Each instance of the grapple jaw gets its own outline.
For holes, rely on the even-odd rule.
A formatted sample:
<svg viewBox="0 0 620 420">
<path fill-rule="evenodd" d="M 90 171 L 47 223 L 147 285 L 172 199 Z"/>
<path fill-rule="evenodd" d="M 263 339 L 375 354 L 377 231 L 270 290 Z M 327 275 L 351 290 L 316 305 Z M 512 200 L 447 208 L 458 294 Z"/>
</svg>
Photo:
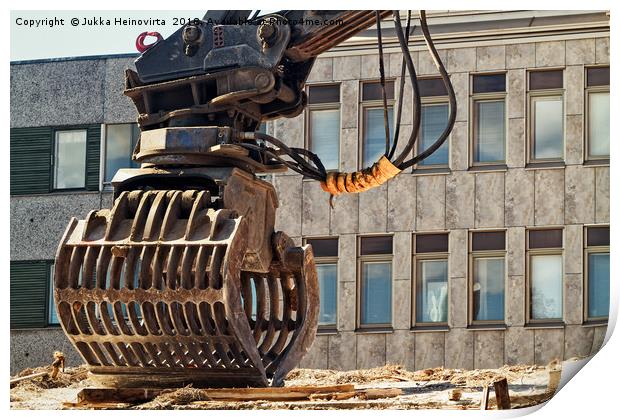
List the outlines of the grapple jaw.
<svg viewBox="0 0 620 420">
<path fill-rule="evenodd" d="M 316 333 L 318 314 L 318 285 L 311 247 L 295 247 L 285 234 L 272 232 L 276 201 L 270 199 L 273 187 L 236 169 L 220 180 L 221 194 L 213 198 L 208 190 L 146 189 L 120 192 L 111 209 L 93 210 L 85 220 L 71 220 L 58 249 L 54 279 L 54 298 L 61 325 L 97 380 L 108 386 L 124 387 L 165 386 L 256 386 L 281 385 L 286 375 L 308 351 Z M 253 202 L 242 195 L 242 187 L 255 182 Z"/>
</svg>

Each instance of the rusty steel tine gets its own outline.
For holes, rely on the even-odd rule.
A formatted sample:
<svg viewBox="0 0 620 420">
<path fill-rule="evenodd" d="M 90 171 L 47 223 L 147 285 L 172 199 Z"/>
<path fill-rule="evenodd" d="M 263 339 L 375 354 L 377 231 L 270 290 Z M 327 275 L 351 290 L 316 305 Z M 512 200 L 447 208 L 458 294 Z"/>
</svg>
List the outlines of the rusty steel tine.
<svg viewBox="0 0 620 420">
<path fill-rule="evenodd" d="M 141 237 L 144 232 L 147 219 L 153 198 L 153 191 L 146 191 L 141 195 L 139 203 L 135 213 L 134 217 L 130 231 L 129 239 L 133 241 L 138 241 Z"/>
<path fill-rule="evenodd" d="M 221 289 L 222 285 L 222 278 L 221 269 L 223 261 L 226 251 L 225 245 L 218 245 L 214 247 L 211 256 L 210 266 L 209 271 L 209 287 L 216 289 Z"/>
<path fill-rule="evenodd" d="M 80 333 L 77 324 L 73 315 L 71 305 L 67 302 L 56 299 L 57 304 L 56 305 L 58 315 L 62 324 L 65 328 L 69 334 L 78 336 Z"/>
<path fill-rule="evenodd" d="M 184 317 L 187 322 L 190 329 L 193 335 L 197 336 L 206 335 L 206 331 L 202 330 L 198 322 L 198 314 L 196 309 L 196 305 L 192 302 L 186 302 L 182 307 L 184 313 Z"/>
<path fill-rule="evenodd" d="M 136 309 L 136 305 L 139 305 L 135 301 L 131 301 L 127 303 L 127 310 L 133 331 L 138 335 L 143 336 L 147 336 L 148 332 L 145 326 L 141 323 L 140 317 L 137 313 Z"/>
<path fill-rule="evenodd" d="M 122 221 L 126 219 L 128 211 L 128 192 L 124 191 L 115 201 L 115 203 L 109 216 L 108 223 L 104 237 L 105 240 L 111 240 L 118 239 L 114 236 L 119 232 L 117 232 L 122 223 Z"/>
<path fill-rule="evenodd" d="M 159 327 L 155 313 L 155 309 L 152 302 L 144 302 L 141 304 L 142 314 L 146 326 L 150 334 L 154 336 L 158 336 L 162 334 L 162 333 Z"/>
<path fill-rule="evenodd" d="M 126 255 L 124 263 L 123 280 L 123 287 L 132 291 L 135 287 L 136 273 L 136 264 L 140 249 L 135 247 L 131 247 L 126 251 Z"/>
<path fill-rule="evenodd" d="M 85 253 L 84 260 L 82 268 L 82 282 L 81 287 L 85 288 L 90 289 L 94 288 L 94 281 L 95 267 L 99 250 L 96 246 L 88 246 Z"/>
<path fill-rule="evenodd" d="M 198 249 L 194 246 L 186 246 L 183 253 L 181 260 L 181 268 L 180 266 L 181 278 L 180 283 L 181 287 L 188 290 L 194 287 L 192 272 L 192 268 L 194 264 L 195 259 Z"/>
<path fill-rule="evenodd" d="M 130 342 L 129 345 L 133 352 L 137 357 L 140 363 L 143 367 L 149 367 L 151 364 L 147 355 L 144 349 L 140 343 L 138 342 Z"/>
<path fill-rule="evenodd" d="M 96 343 L 92 341 L 88 341 L 88 346 L 93 353 L 97 358 L 102 365 L 106 366 L 110 366 L 112 365 L 105 354 L 101 348 L 102 347 L 107 350 L 106 343 Z M 108 353 L 110 353 L 110 357 L 114 363 L 114 364 L 118 365 L 116 360 L 108 349 Z"/>
<path fill-rule="evenodd" d="M 90 301 L 85 304 L 87 319 L 90 325 L 91 329 L 94 333 L 103 336 L 108 334 L 103 327 L 101 322 L 96 314 L 96 305 L 94 301 Z"/>
<path fill-rule="evenodd" d="M 87 342 L 81 341 L 76 341 L 75 344 L 77 350 L 82 356 L 86 362 L 92 365 L 101 365 L 100 361 L 89 346 Z"/>
<path fill-rule="evenodd" d="M 79 280 L 84 256 L 86 251 L 86 247 L 79 247 L 77 246 L 73 248 L 71 255 L 69 270 L 69 276 L 68 287 L 75 289 L 79 288 Z"/>
<path fill-rule="evenodd" d="M 208 287 L 208 280 L 206 276 L 207 272 L 207 266 L 212 249 L 212 247 L 202 245 L 199 249 L 196 258 L 196 262 L 194 272 L 194 287 L 203 290 Z"/>
<path fill-rule="evenodd" d="M 117 336 L 121 334 L 114 323 L 113 323 L 108 310 L 110 303 L 105 301 L 99 303 L 99 310 L 104 325 L 108 333 Z"/>
<path fill-rule="evenodd" d="M 115 342 L 117 343 L 112 343 L 112 346 L 117 348 L 120 352 L 122 355 L 128 366 L 138 366 L 138 361 L 136 355 L 129 349 L 125 343 L 121 342 Z"/>
<path fill-rule="evenodd" d="M 123 303 L 119 301 L 115 301 L 113 304 L 113 312 L 115 319 L 116 325 L 121 329 L 122 333 L 130 336 L 134 335 L 130 328 L 129 328 L 125 322 L 125 316 L 122 311 Z"/>
<path fill-rule="evenodd" d="M 198 310 L 199 318 L 205 332 L 205 335 L 210 335 L 212 336 L 217 334 L 215 326 L 213 321 L 211 317 L 211 312 L 210 305 L 206 302 L 201 302 L 198 306 Z"/>
<path fill-rule="evenodd" d="M 165 362 L 171 367 L 175 366 L 178 363 L 176 363 L 172 354 L 168 348 L 165 341 L 161 341 L 154 345 L 158 348 L 161 355 L 163 355 Z"/>
<path fill-rule="evenodd" d="M 122 366 L 126 364 L 125 363 L 121 358 L 114 348 L 113 349 L 112 343 L 108 342 L 103 342 L 102 345 L 105 350 L 110 357 L 114 364 L 118 366 Z"/>
<path fill-rule="evenodd" d="M 144 230 L 143 239 L 146 240 L 156 240 L 160 233 L 160 229 L 166 207 L 166 191 L 158 191 L 151 204 Z"/>
<path fill-rule="evenodd" d="M 201 341 L 197 342 L 197 344 L 200 348 L 201 349 L 201 353 L 204 359 L 203 363 L 203 367 L 205 364 L 211 368 L 215 368 L 218 366 L 217 362 L 213 356 L 213 352 L 205 341 Z"/>
<path fill-rule="evenodd" d="M 101 289 L 105 289 L 107 285 L 107 278 L 110 260 L 112 255 L 110 247 L 106 246 L 102 246 L 99 255 L 97 259 L 96 268 L 96 288 Z"/>
<path fill-rule="evenodd" d="M 190 334 L 182 318 L 180 304 L 177 302 L 172 302 L 168 305 L 168 309 L 170 314 L 170 318 L 173 321 L 174 329 L 178 335 L 189 336 Z"/>
<path fill-rule="evenodd" d="M 162 302 L 158 302 L 155 307 L 155 312 L 158 323 L 165 335 L 171 336 L 175 335 L 171 322 L 168 318 L 168 312 L 166 308 L 167 304 Z"/>
<path fill-rule="evenodd" d="M 194 232 L 198 229 L 200 223 L 209 223 L 210 219 L 206 215 L 206 211 L 203 210 L 207 208 L 210 200 L 210 195 L 208 191 L 199 191 L 194 201 L 193 206 L 189 215 L 184 236 L 184 239 L 191 240 L 193 237 Z M 206 230 L 210 232 L 210 229 Z"/>
<path fill-rule="evenodd" d="M 288 274 L 280 274 L 280 284 L 283 300 L 282 304 L 283 308 L 282 321 L 279 333 L 278 338 L 272 347 L 265 353 L 270 353 L 274 355 L 280 355 L 287 341 L 289 332 L 288 329 L 288 324 L 291 319 L 291 300 L 288 287 L 287 286 Z"/>
<path fill-rule="evenodd" d="M 140 255 L 140 259 L 141 263 L 140 266 L 138 284 L 138 288 L 146 290 L 150 288 L 152 284 L 152 265 L 155 252 L 155 247 L 151 246 L 144 246 Z"/>
<path fill-rule="evenodd" d="M 182 195 L 181 191 L 170 191 L 171 196 L 168 202 L 168 204 L 162 220 L 160 232 L 159 236 L 159 240 L 166 240 L 170 234 L 173 230 L 179 218 L 181 210 L 181 205 Z"/>
<path fill-rule="evenodd" d="M 170 289 L 177 289 L 177 278 L 179 267 L 179 262 L 181 257 L 182 251 L 180 246 L 171 245 L 171 250 L 168 256 L 166 267 L 166 287 Z"/>
<path fill-rule="evenodd" d="M 112 256 L 109 273 L 110 273 L 109 278 L 108 290 L 120 290 L 121 286 L 120 285 L 120 281 L 122 270 L 123 270 L 124 260 L 122 257 Z"/>
<path fill-rule="evenodd" d="M 149 342 L 145 342 L 143 346 L 151 357 L 153 366 L 160 367 L 158 366 L 163 366 L 163 362 L 156 347 L 151 343 Z"/>
<path fill-rule="evenodd" d="M 279 320 L 276 311 L 278 310 L 279 302 L 279 297 L 277 289 L 277 281 L 274 274 L 271 270 L 267 275 L 267 279 L 270 302 L 270 313 L 267 331 L 263 340 L 259 347 L 261 354 L 266 354 L 271 347 L 273 341 L 276 333 L 276 324 Z"/>
<path fill-rule="evenodd" d="M 268 301 L 265 293 L 265 289 L 266 285 L 264 276 L 257 274 L 253 274 L 252 279 L 253 279 L 257 296 L 256 300 L 257 304 L 256 315 L 256 321 L 253 335 L 256 343 L 259 343 L 263 333 L 263 328 L 265 321 L 265 316 L 267 309 L 267 305 Z"/>
</svg>

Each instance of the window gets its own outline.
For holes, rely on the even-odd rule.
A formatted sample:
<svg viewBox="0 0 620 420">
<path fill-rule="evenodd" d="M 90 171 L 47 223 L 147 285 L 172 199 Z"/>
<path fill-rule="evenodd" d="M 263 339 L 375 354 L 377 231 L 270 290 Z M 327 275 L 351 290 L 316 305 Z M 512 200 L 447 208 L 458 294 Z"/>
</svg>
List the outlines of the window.
<svg viewBox="0 0 620 420">
<path fill-rule="evenodd" d="M 448 316 L 448 234 L 442 233 L 440 234 L 416 234 L 414 249 L 414 286 L 415 294 L 414 303 L 415 325 L 418 326 L 447 324 Z"/>
<path fill-rule="evenodd" d="M 132 154 L 139 137 L 140 132 L 136 123 L 130 124 L 116 124 L 106 125 L 105 132 L 105 142 L 104 185 L 109 184 L 116 173 L 119 169 L 124 168 L 136 167 L 139 165 L 132 160 Z"/>
<path fill-rule="evenodd" d="M 587 127 L 586 131 L 587 135 L 587 151 L 586 160 L 609 159 L 610 137 L 610 116 L 609 67 L 586 68 L 586 99 Z"/>
<path fill-rule="evenodd" d="M 585 274 L 586 285 L 585 314 L 585 320 L 590 321 L 605 320 L 609 317 L 610 295 L 610 274 L 609 241 L 609 227 L 593 227 L 586 227 Z"/>
<path fill-rule="evenodd" d="M 419 135 L 419 139 L 417 143 L 418 154 L 426 150 L 437 141 L 439 137 L 447 126 L 449 115 L 449 106 L 446 89 L 441 78 L 434 78 L 430 79 L 423 79 L 418 82 L 422 104 L 421 111 L 421 119 Z M 438 149 L 430 156 L 418 163 L 416 167 L 448 167 L 449 161 L 449 139 L 446 139 L 439 149 Z"/>
<path fill-rule="evenodd" d="M 323 85 L 309 86 L 308 91 L 308 114 L 307 128 L 308 148 L 314 153 L 318 155 L 327 170 L 337 170 L 339 167 L 340 119 L 340 85 L 336 84 L 332 85 Z"/>
<path fill-rule="evenodd" d="M 545 229 L 528 231 L 527 251 L 528 271 L 528 318 L 529 322 L 546 321 L 562 321 L 563 277 L 563 259 L 562 255 L 563 233 L 562 229 Z"/>
<path fill-rule="evenodd" d="M 529 133 L 529 162 L 546 161 L 555 161 L 562 160 L 564 156 L 564 109 L 563 86 L 563 70 L 546 70 L 544 71 L 530 71 L 529 76 L 529 118 L 530 122 Z"/>
<path fill-rule="evenodd" d="M 86 153 L 87 129 L 80 129 L 78 130 L 59 130 L 55 132 L 54 161 L 54 178 L 53 183 L 54 189 L 73 189 L 86 187 Z"/>
<path fill-rule="evenodd" d="M 315 259 L 319 285 L 320 295 L 319 328 L 333 329 L 337 329 L 337 319 L 338 259 L 338 238 L 327 238 L 325 239 L 309 239 L 305 242 L 312 246 Z"/>
<path fill-rule="evenodd" d="M 484 232 L 472 232 L 470 239 L 470 303 L 469 307 L 471 324 L 504 324 L 505 278 L 505 231 L 486 231 Z"/>
<path fill-rule="evenodd" d="M 359 324 L 361 328 L 376 327 L 391 327 L 392 317 L 392 240 L 391 236 L 376 236 L 372 237 L 362 237 L 359 241 L 358 270 L 360 277 L 358 294 L 359 298 Z"/>
<path fill-rule="evenodd" d="M 501 164 L 505 163 L 506 135 L 506 124 L 505 103 L 506 97 L 505 74 L 484 74 L 472 76 L 472 91 L 473 129 L 472 166 L 496 164 Z"/>
<path fill-rule="evenodd" d="M 384 112 L 381 86 L 379 82 L 364 82 L 362 86 L 362 157 L 361 161 L 364 168 L 372 165 L 385 154 L 386 146 L 386 138 L 384 122 Z M 393 139 L 393 115 L 394 93 L 394 81 L 386 81 L 385 85 L 387 102 L 388 124 L 390 136 L 390 145 Z"/>
</svg>

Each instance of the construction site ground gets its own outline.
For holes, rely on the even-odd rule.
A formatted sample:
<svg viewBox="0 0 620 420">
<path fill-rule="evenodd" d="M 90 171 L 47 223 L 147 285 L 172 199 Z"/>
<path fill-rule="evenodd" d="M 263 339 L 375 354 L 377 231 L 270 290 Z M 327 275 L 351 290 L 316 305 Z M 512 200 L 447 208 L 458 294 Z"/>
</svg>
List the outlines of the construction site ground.
<svg viewBox="0 0 620 420">
<path fill-rule="evenodd" d="M 511 408 L 519 408 L 539 404 L 549 399 L 553 394 L 554 389 L 549 383 L 550 373 L 558 368 L 521 365 L 485 370 L 466 370 L 437 368 L 411 372 L 397 366 L 389 366 L 365 370 L 339 371 L 308 369 L 295 369 L 288 376 L 282 392 L 290 388 L 319 387 L 349 385 L 357 392 L 314 394 L 306 398 L 275 400 L 215 400 L 209 396 L 209 391 L 190 387 L 166 390 L 148 401 L 132 402 L 114 401 L 96 404 L 76 404 L 81 389 L 100 387 L 90 378 L 85 366 L 68 368 L 55 379 L 44 377 L 29 379 L 14 384 L 10 392 L 11 409 L 91 409 L 95 408 L 120 409 L 433 409 L 480 409 L 485 385 L 489 387 L 488 409 L 496 409 L 492 383 L 503 378 L 507 378 Z M 24 370 L 11 379 L 45 371 L 47 367 Z"/>
</svg>

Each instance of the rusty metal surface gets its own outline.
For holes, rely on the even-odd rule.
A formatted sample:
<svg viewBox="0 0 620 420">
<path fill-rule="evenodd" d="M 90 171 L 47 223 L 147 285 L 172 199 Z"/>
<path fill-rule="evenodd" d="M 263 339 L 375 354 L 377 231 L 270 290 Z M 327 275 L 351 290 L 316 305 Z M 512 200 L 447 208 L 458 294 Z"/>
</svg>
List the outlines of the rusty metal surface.
<svg viewBox="0 0 620 420">
<path fill-rule="evenodd" d="M 273 254 L 272 237 L 281 239 L 283 234 L 273 235 L 277 199 L 266 185 L 235 169 L 222 187 L 222 197 L 214 197 L 206 190 L 148 190 L 122 191 L 110 209 L 92 211 L 85 220 L 71 220 L 57 252 L 53 296 L 62 327 L 95 376 L 110 386 L 172 386 L 186 384 L 217 386 L 278 385 L 308 350 L 316 332 L 318 305 L 318 287 L 311 249 L 288 246 Z M 250 197 L 241 191 L 245 188 L 253 192 Z M 255 213 L 252 206 L 268 210 Z"/>
</svg>

